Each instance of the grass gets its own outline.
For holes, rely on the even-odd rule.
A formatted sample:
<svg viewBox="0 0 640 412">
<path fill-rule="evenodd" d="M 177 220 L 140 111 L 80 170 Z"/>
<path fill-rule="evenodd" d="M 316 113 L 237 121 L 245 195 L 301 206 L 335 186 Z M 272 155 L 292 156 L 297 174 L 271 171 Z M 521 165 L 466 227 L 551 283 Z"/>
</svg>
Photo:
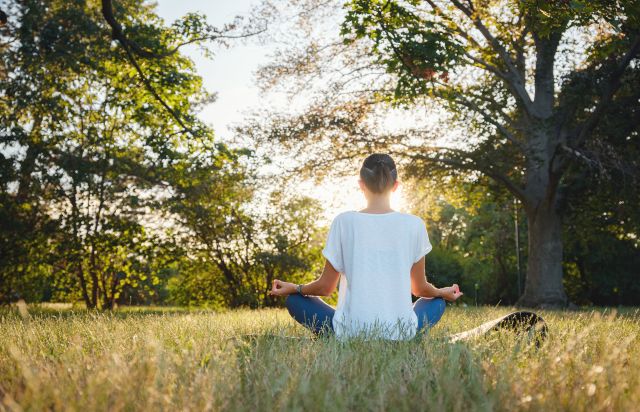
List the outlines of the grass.
<svg viewBox="0 0 640 412">
<path fill-rule="evenodd" d="M 221 312 L 161 309 L 135 310 L 122 309 L 114 313 L 100 313 L 61 308 L 30 308 L 28 312 L 11 309 L 0 310 L 0 410 L 107 410 L 111 411 L 160 410 L 286 410 L 461 411 L 520 410 L 623 411 L 640 409 L 640 315 L 638 311 L 540 312 L 547 320 L 551 334 L 539 349 L 507 333 L 495 334 L 469 342 L 450 344 L 445 337 L 509 312 L 509 308 L 448 308 L 442 320 L 425 339 L 417 342 L 353 341 L 344 343 L 331 339 L 290 339 L 283 336 L 310 337 L 307 331 L 293 322 L 284 309 L 244 310 Z"/>
</svg>

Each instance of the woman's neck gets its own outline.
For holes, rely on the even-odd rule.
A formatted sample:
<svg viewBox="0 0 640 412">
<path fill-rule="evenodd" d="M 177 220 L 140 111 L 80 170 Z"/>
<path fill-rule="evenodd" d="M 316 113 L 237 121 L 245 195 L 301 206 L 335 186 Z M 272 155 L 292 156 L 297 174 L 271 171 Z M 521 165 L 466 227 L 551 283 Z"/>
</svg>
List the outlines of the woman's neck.
<svg viewBox="0 0 640 412">
<path fill-rule="evenodd" d="M 386 213 L 394 211 L 392 210 L 390 204 L 390 196 L 386 194 L 382 195 L 377 195 L 371 196 L 367 198 L 367 207 L 360 212 L 369 213 Z"/>
</svg>

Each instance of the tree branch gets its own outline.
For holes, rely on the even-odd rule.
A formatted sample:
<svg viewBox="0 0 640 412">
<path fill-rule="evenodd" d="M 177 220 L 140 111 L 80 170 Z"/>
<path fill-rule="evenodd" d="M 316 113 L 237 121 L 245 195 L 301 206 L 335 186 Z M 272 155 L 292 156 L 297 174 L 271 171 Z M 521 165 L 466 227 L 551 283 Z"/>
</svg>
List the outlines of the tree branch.
<svg viewBox="0 0 640 412">
<path fill-rule="evenodd" d="M 624 72 L 631 62 L 640 52 L 640 33 L 636 33 L 636 36 L 632 43 L 630 48 L 620 60 L 603 86 L 603 91 L 599 102 L 590 116 L 577 129 L 576 136 L 572 146 L 577 148 L 583 143 L 595 128 L 611 100 L 621 84 L 621 79 Z"/>
<path fill-rule="evenodd" d="M 508 82 L 508 75 L 495 66 L 491 64 L 480 58 L 474 56 L 468 52 L 465 52 L 464 55 L 474 63 L 477 65 L 475 66 L 488 71 L 496 75 L 502 79 Z"/>
<path fill-rule="evenodd" d="M 518 97 L 528 113 L 533 114 L 534 110 L 533 103 L 528 93 L 525 88 L 524 81 L 518 69 L 515 65 L 504 46 L 499 42 L 497 38 L 493 36 L 479 18 L 474 15 L 473 11 L 465 6 L 458 0 L 450 0 L 455 7 L 464 13 L 488 42 L 504 63 L 508 69 L 508 73 L 503 79 L 513 91 L 515 96 Z"/>
<path fill-rule="evenodd" d="M 237 35 L 227 35 L 222 31 L 215 29 L 216 33 L 211 35 L 197 37 L 181 43 L 166 51 L 161 53 L 150 51 L 142 47 L 136 42 L 126 37 L 123 31 L 122 25 L 118 22 L 114 15 L 112 0 L 101 0 L 102 6 L 102 14 L 109 25 L 112 29 L 112 37 L 118 40 L 122 43 L 126 43 L 133 53 L 143 58 L 154 59 L 161 59 L 173 55 L 182 47 L 191 44 L 203 41 L 211 40 L 244 38 L 259 34 L 266 31 L 266 27 L 254 32 Z"/>
<path fill-rule="evenodd" d="M 474 102 L 468 99 L 461 93 L 456 93 L 455 103 L 456 102 L 481 115 L 485 121 L 495 126 L 498 131 L 509 141 L 518 148 L 521 153 L 525 155 L 527 154 L 527 147 L 520 141 L 503 125 L 488 114 Z"/>
<path fill-rule="evenodd" d="M 197 37 L 178 44 L 168 51 L 162 53 L 152 52 L 144 49 L 135 42 L 127 38 L 126 40 L 130 45 L 134 52 L 141 57 L 153 59 L 161 59 L 175 54 L 180 48 L 190 44 L 206 41 L 210 41 L 222 39 L 238 39 L 245 38 L 265 32 L 267 28 L 263 28 L 255 32 L 248 33 L 237 35 L 225 35 L 221 34 Z"/>
<path fill-rule="evenodd" d="M 556 52 L 562 36 L 562 32 L 555 32 L 546 37 L 541 37 L 534 33 L 533 34 L 536 50 L 535 90 L 533 104 L 538 115 L 544 119 L 548 118 L 553 114 L 555 94 L 554 83 L 555 83 L 554 72 L 554 65 Z"/>
<path fill-rule="evenodd" d="M 461 37 L 480 50 L 484 49 L 470 34 L 459 28 L 454 19 L 444 13 L 444 12 L 433 0 L 427 0 L 427 2 L 440 17 L 450 24 L 454 26 L 453 30 Z M 469 58 L 472 62 L 476 63 L 478 67 L 482 68 L 498 76 L 508 82 L 507 74 L 503 72 L 497 67 L 489 63 L 485 60 L 474 56 L 469 52 L 465 52 L 465 56 Z"/>
<path fill-rule="evenodd" d="M 131 45 L 136 43 L 128 41 L 122 30 L 122 27 L 115 18 L 113 13 L 112 0 L 102 0 L 102 13 L 105 19 L 112 29 L 112 38 L 116 39 L 122 46 L 126 54 L 128 59 L 138 73 L 147 89 L 152 95 L 166 110 L 182 128 L 185 131 L 190 133 L 195 136 L 195 134 L 191 128 L 187 126 L 181 118 L 169 104 L 165 102 L 155 89 L 141 68 L 131 50 Z"/>
<path fill-rule="evenodd" d="M 497 182 L 502 184 L 515 196 L 524 203 L 528 200 L 525 191 L 515 183 L 506 175 L 498 171 L 490 169 L 492 165 L 486 166 L 480 165 L 471 157 L 471 153 L 457 149 L 442 147 L 428 147 L 427 149 L 433 153 L 435 151 L 436 156 L 430 156 L 420 153 L 408 156 L 414 160 L 419 160 L 425 162 L 445 164 L 463 170 L 471 170 L 480 172 L 491 178 Z M 442 156 L 445 152 L 456 152 L 466 157 L 469 161 Z M 398 154 L 406 157 L 408 153 L 404 152 Z M 418 147 L 412 147 L 415 149 L 421 149 Z"/>
</svg>

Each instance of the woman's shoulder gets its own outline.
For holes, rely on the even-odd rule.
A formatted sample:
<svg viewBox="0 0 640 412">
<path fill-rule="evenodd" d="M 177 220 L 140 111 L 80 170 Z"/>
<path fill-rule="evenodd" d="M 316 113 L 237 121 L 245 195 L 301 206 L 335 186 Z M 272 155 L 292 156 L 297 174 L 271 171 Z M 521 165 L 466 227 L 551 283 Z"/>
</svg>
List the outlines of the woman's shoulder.
<svg viewBox="0 0 640 412">
<path fill-rule="evenodd" d="M 419 216 L 410 213 L 398 211 L 394 211 L 394 212 L 381 215 L 376 215 L 385 218 L 389 218 L 405 222 L 419 226 L 424 226 L 425 224 L 424 220 Z M 334 222 L 357 220 L 360 215 L 367 215 L 366 213 L 362 213 L 355 210 L 348 210 L 337 214 L 333 219 Z"/>
<path fill-rule="evenodd" d="M 420 216 L 408 213 L 404 213 L 412 219 L 417 222 L 424 223 L 424 219 L 421 217 Z"/>
<path fill-rule="evenodd" d="M 349 211 L 345 211 L 341 212 L 334 216 L 333 221 L 333 222 L 337 222 L 344 221 L 351 219 L 354 215 L 358 213 L 354 210 L 347 210 Z"/>
<path fill-rule="evenodd" d="M 425 221 L 419 216 L 406 212 L 398 212 L 397 215 L 401 216 L 401 218 L 415 225 L 420 226 L 425 226 Z"/>
<path fill-rule="evenodd" d="M 347 212 L 341 212 L 336 215 L 332 218 L 330 222 L 331 226 L 337 225 L 346 220 L 349 219 L 349 215 L 350 211 L 345 211 Z"/>
</svg>

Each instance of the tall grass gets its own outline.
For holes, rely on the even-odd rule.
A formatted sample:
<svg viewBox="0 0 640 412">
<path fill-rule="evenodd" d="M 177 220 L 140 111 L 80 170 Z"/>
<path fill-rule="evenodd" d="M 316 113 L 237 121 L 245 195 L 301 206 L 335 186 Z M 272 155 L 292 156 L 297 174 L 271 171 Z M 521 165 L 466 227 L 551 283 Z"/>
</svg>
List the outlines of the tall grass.
<svg viewBox="0 0 640 412">
<path fill-rule="evenodd" d="M 551 330 L 548 338 L 539 349 L 506 332 L 467 342 L 450 344 L 445 337 L 508 312 L 507 308 L 448 308 L 441 322 L 423 340 L 411 342 L 312 340 L 308 332 L 294 323 L 285 310 L 240 310 L 221 313 L 199 311 L 143 310 L 106 313 L 66 310 L 31 309 L 28 313 L 6 309 L 0 312 L 0 410 L 233 410 L 290 410 L 459 411 L 520 410 L 623 411 L 640 409 L 640 313 L 636 312 L 542 312 Z"/>
</svg>

